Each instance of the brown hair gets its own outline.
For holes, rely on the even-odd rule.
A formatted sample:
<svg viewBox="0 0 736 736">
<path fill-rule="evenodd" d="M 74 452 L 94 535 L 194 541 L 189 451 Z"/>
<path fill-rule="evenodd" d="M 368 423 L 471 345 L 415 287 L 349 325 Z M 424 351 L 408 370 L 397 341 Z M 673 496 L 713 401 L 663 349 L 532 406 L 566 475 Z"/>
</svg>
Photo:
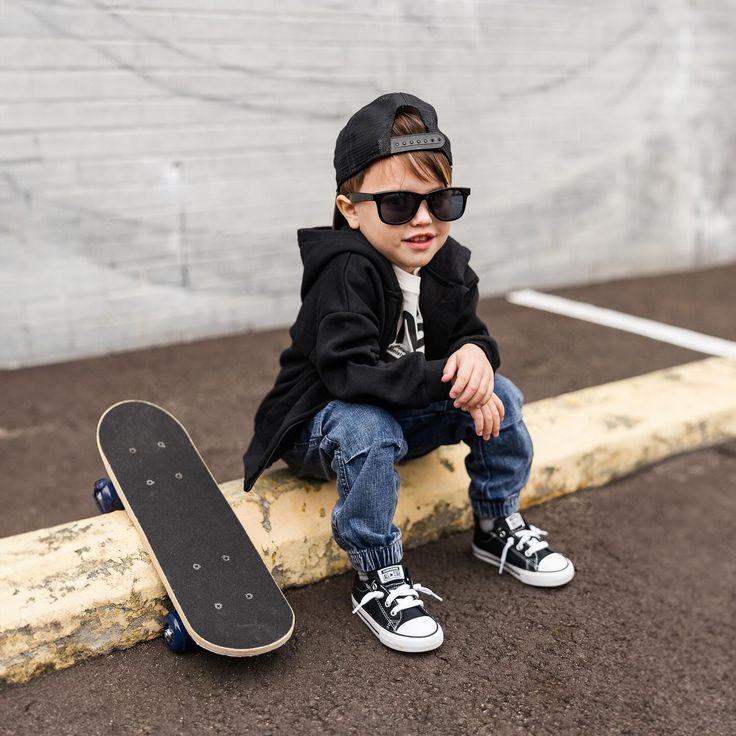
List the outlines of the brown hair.
<svg viewBox="0 0 736 736">
<path fill-rule="evenodd" d="M 436 151 L 419 151 L 396 154 L 402 156 L 411 172 L 420 179 L 427 182 L 435 179 L 441 181 L 444 186 L 451 186 L 452 172 L 450 163 L 444 154 Z M 409 106 L 403 106 L 398 109 L 392 128 L 391 135 L 398 136 L 414 134 L 428 131 L 416 109 Z M 366 167 L 340 185 L 338 194 L 346 195 L 359 191 L 369 167 Z"/>
</svg>

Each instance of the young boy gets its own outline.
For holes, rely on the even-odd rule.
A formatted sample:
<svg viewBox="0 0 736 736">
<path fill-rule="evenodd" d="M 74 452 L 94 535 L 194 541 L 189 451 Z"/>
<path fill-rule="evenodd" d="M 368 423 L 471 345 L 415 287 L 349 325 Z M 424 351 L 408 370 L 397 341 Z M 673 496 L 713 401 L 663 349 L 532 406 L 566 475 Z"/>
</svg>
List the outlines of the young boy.
<svg viewBox="0 0 736 736">
<path fill-rule="evenodd" d="M 534 450 L 522 417 L 522 394 L 512 382 L 497 373 L 500 362 L 497 344 L 476 314 L 479 280 L 469 265 L 470 251 L 449 236 L 450 223 L 462 216 L 470 190 L 451 185 L 451 148 L 431 105 L 408 93 L 391 93 L 380 97 L 353 114 L 337 138 L 334 159 L 337 187 L 333 226 L 298 230 L 298 240 L 304 267 L 300 311 L 290 333 L 292 344 L 281 354 L 279 376 L 255 415 L 255 435 L 245 455 L 245 489 L 249 491 L 259 474 L 280 456 L 296 475 L 337 480 L 338 499 L 331 516 L 334 539 L 347 553 L 355 571 L 352 599 L 353 609 L 385 646 L 405 652 L 428 652 L 443 643 L 443 630 L 425 608 L 419 594 L 436 595 L 413 581 L 402 561 L 401 531 L 392 523 L 400 488 L 395 463 L 423 456 L 439 446 L 464 442 L 471 448 L 466 460 L 475 525 L 472 549 L 475 556 L 530 585 L 558 586 L 574 577 L 573 563 L 540 538 L 547 533 L 527 523 L 518 512 L 519 495 L 528 478 Z"/>
</svg>

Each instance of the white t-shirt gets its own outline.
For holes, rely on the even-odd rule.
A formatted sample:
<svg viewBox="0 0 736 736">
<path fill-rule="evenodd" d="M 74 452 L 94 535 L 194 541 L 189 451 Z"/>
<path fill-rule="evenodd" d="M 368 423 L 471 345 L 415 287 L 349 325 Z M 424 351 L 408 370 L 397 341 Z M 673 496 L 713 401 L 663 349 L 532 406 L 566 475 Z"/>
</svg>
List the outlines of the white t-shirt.
<svg viewBox="0 0 736 736">
<path fill-rule="evenodd" d="M 401 314 L 398 323 L 395 341 L 387 349 L 387 353 L 394 358 L 399 358 L 408 353 L 415 351 L 424 352 L 424 340 L 423 321 L 419 307 L 419 301 L 421 278 L 418 274 L 419 267 L 411 274 L 392 264 L 402 291 L 403 299 Z"/>
</svg>

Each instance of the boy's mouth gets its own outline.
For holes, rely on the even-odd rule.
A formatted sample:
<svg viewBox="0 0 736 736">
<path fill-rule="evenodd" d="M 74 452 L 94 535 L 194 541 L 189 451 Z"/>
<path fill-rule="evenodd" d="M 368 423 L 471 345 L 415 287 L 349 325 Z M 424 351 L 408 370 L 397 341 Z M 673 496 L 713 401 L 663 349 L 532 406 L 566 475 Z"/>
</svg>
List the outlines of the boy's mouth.
<svg viewBox="0 0 736 736">
<path fill-rule="evenodd" d="M 435 236 L 429 233 L 418 235 L 403 241 L 411 248 L 417 250 L 426 250 L 431 244 Z"/>
</svg>

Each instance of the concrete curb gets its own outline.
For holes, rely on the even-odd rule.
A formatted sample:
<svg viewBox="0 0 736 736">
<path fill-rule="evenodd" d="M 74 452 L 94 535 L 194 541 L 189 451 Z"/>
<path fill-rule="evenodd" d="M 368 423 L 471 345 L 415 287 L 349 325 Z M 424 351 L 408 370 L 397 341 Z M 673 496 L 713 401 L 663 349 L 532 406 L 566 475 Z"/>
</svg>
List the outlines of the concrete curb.
<svg viewBox="0 0 736 736">
<path fill-rule="evenodd" d="M 64 668 L 80 660 L 158 636 L 167 603 L 164 590 L 125 512 L 116 512 L 0 540 L 0 680 L 21 683 L 46 670 Z M 567 394 L 526 405 L 525 417 L 536 446 L 531 480 L 522 495 L 522 508 L 584 488 L 597 486 L 666 457 L 736 438 L 736 359 L 714 358 Z M 331 538 L 330 512 L 336 496 L 334 483 L 308 483 L 281 470 L 263 476 L 249 495 L 242 492 L 240 480 L 220 485 L 278 582 L 284 587 L 310 583 L 348 569 L 347 559 Z M 464 460 L 467 450 L 464 444 L 442 448 L 419 460 L 400 465 L 402 492 L 396 516 L 407 546 L 414 547 L 471 525 Z"/>
</svg>

